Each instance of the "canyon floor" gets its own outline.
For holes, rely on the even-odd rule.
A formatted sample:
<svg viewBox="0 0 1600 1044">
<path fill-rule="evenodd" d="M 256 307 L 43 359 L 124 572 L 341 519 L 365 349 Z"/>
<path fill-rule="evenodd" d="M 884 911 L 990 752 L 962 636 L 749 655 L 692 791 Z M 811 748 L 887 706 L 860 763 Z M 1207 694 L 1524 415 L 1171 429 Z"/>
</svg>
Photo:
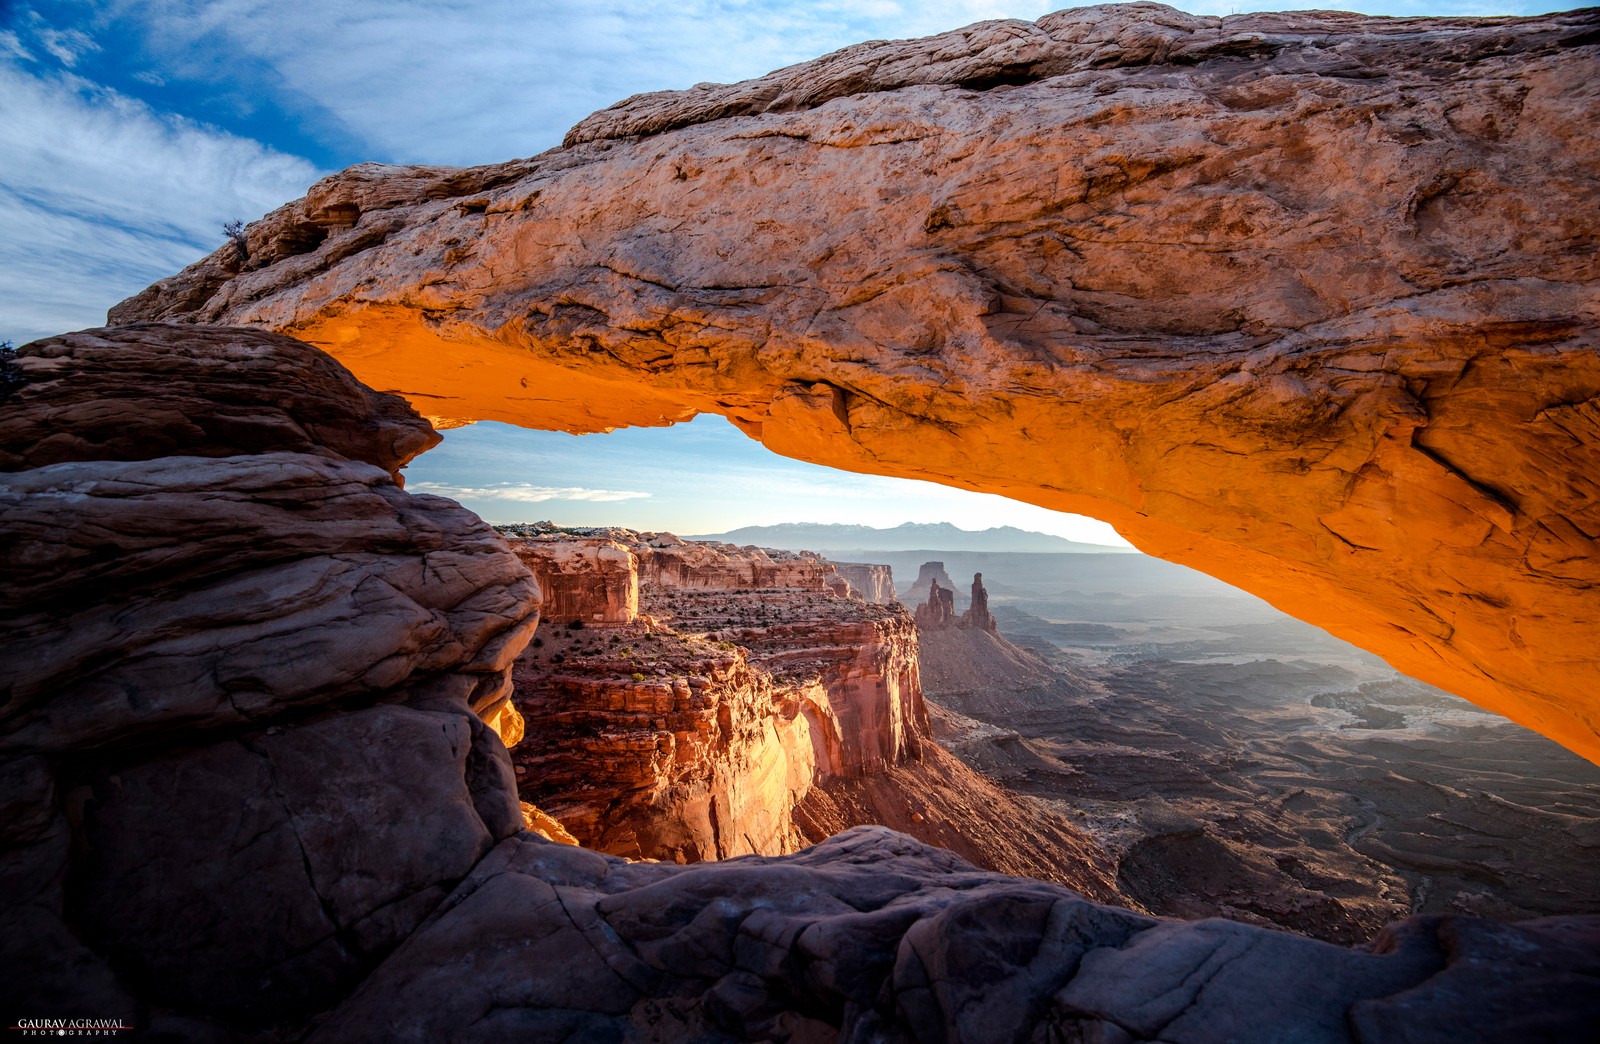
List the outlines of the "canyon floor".
<svg viewBox="0 0 1600 1044">
<path fill-rule="evenodd" d="M 1223 916 L 1346 943 L 1366 941 L 1380 926 L 1409 913 L 1469 913 L 1501 920 L 1600 912 L 1600 768 L 1514 724 L 1397 673 L 1381 661 L 1207 577 L 1142 556 L 881 552 L 904 587 L 922 561 L 937 554 L 957 582 L 982 570 L 1005 644 L 960 629 L 923 634 L 923 679 L 938 739 L 977 769 L 1022 795 L 1039 798 L 1096 837 L 1119 862 L 1117 886 L 1129 899 L 1154 912 L 1182 917 Z"/>
</svg>

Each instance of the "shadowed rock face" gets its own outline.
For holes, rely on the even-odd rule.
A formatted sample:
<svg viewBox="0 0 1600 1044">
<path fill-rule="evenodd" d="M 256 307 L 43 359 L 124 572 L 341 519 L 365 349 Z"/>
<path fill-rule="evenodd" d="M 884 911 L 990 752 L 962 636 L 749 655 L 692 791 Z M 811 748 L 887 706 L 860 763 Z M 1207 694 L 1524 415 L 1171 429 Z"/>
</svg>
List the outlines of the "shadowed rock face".
<svg viewBox="0 0 1600 1044">
<path fill-rule="evenodd" d="M 579 432 L 722 413 L 777 452 L 847 469 L 926 478 L 1106 518 L 1142 550 L 1203 569 L 1389 659 L 1394 665 L 1600 758 L 1595 721 L 1600 360 L 1595 353 L 1600 74 L 1594 11 L 1519 20 L 1380 20 L 1324 12 L 1203 19 L 1147 4 L 1064 11 L 1036 22 L 991 22 L 924 40 L 866 44 L 744 84 L 634 97 L 583 122 L 559 151 L 479 169 L 355 166 L 249 227 L 249 263 L 231 245 L 112 310 L 112 318 L 263 325 L 323 345 L 374 386 L 403 393 L 438 422 L 483 418 Z"/>
<path fill-rule="evenodd" d="M 833 1041 L 1343 1041 L 1558 1040 L 1595 1016 L 1596 930 L 1594 920 L 1535 921 L 1513 926 L 1447 918 L 1412 919 L 1388 931 L 1368 950 L 1351 950 L 1224 921 L 1166 922 L 1090 903 L 1061 887 L 975 871 L 956 857 L 880 828 L 858 828 L 790 858 L 751 857 L 695 867 L 633 864 L 524 836 L 503 842 L 426 925 L 309 1039 L 315 1041 L 558 1040 Z"/>
<path fill-rule="evenodd" d="M 71 334 L 21 347 L 11 365 L 20 379 L 0 413 L 0 771 L 5 807 L 0 947 L 7 972 L 0 999 L 7 1012 L 93 1010 L 147 1027 L 145 1004 L 248 1022 L 294 1020 L 334 1002 L 410 932 L 498 841 L 522 829 L 509 757 L 490 724 L 508 720 L 509 667 L 538 622 L 538 586 L 489 526 L 447 499 L 404 494 L 392 472 L 438 437 L 400 398 L 371 392 L 320 351 L 277 335 L 245 330 L 158 326 Z"/>
</svg>

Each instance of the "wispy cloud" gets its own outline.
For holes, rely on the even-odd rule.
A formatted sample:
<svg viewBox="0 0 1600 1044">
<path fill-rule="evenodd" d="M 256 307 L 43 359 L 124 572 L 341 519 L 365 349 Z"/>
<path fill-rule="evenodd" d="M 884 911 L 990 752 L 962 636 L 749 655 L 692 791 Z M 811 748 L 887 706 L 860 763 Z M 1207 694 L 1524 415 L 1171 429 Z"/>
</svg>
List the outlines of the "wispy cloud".
<svg viewBox="0 0 1600 1044">
<path fill-rule="evenodd" d="M 100 50 L 100 46 L 92 37 L 80 30 L 41 28 L 38 33 L 39 40 L 44 49 L 68 68 L 75 66 L 80 58 L 87 54 Z"/>
<path fill-rule="evenodd" d="M 551 487 L 522 483 L 502 483 L 479 487 L 467 487 L 435 482 L 414 482 L 408 484 L 408 491 L 434 494 L 458 500 L 506 500 L 527 503 L 539 503 L 555 501 L 617 502 L 651 497 L 649 492 L 599 489 L 580 487 Z"/>
<path fill-rule="evenodd" d="M 748 78 L 869 38 L 925 35 L 994 17 L 1037 17 L 1057 6 L 1046 0 L 930 0 L 926 3 L 850 0 L 785 3 L 756 0 L 616 0 L 601 5 L 584 0 L 457 0 L 329 0 L 313 5 L 290 0 L 126 0 L 95 5 L 106 19 L 120 20 L 133 45 L 178 77 L 204 81 L 250 69 L 271 70 L 257 87 L 287 106 L 312 102 L 364 139 L 374 153 L 359 158 L 404 162 L 485 163 L 535 153 L 558 143 L 565 130 L 590 113 L 635 93 Z"/>
<path fill-rule="evenodd" d="M 221 241 L 221 223 L 235 217 L 252 218 L 302 193 L 319 172 L 306 161 L 179 117 L 156 113 L 142 103 L 66 72 L 35 71 L 0 61 L 0 105 L 8 115 L 0 124 L 0 154 L 6 156 L 0 181 L 0 305 L 0 337 L 17 341 L 103 323 L 106 307 L 205 254 Z"/>
</svg>

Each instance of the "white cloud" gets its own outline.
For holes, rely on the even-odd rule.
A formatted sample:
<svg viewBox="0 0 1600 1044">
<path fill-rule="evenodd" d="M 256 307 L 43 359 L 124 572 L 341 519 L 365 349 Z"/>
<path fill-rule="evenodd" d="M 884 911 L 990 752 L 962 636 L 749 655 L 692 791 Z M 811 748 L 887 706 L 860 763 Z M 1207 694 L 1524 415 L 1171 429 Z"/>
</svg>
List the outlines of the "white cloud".
<svg viewBox="0 0 1600 1044">
<path fill-rule="evenodd" d="M 0 58 L 13 58 L 33 61 L 32 56 L 16 33 L 11 31 L 0 31 Z"/>
<path fill-rule="evenodd" d="M 142 103 L 69 74 L 37 75 L 9 63 L 0 63 L 0 153 L 7 158 L 0 176 L 0 275 L 0 337 L 21 343 L 40 336 L 103 323 L 107 307 L 206 254 L 222 241 L 221 222 L 236 217 L 251 219 L 303 193 L 319 172 L 307 161 L 178 117 L 155 113 Z"/>
<path fill-rule="evenodd" d="M 808 3 L 742 3 L 737 0 L 684 0 L 675 4 L 630 0 L 600 4 L 579 0 L 456 0 L 329 0 L 313 5 L 291 0 L 127 0 L 106 6 L 143 26 L 141 44 L 159 66 L 199 80 L 228 74 L 219 55 L 261 64 L 274 72 L 263 88 L 278 91 L 280 105 L 313 102 L 375 151 L 369 158 L 399 162 L 487 163 L 535 153 L 558 143 L 565 130 L 592 112 L 635 93 L 749 78 L 869 38 L 920 36 L 995 17 L 1036 18 L 1056 6 L 1045 0 L 945 0 L 919 4 L 830 0 Z"/>
<path fill-rule="evenodd" d="M 408 483 L 408 490 L 445 496 L 458 500 L 507 500 L 526 503 L 542 503 L 548 501 L 616 502 L 651 497 L 649 492 L 597 489 L 578 487 L 551 487 L 522 483 L 503 483 L 480 487 L 466 487 L 434 482 Z"/>
<path fill-rule="evenodd" d="M 45 28 L 38 31 L 37 36 L 45 50 L 69 68 L 75 66 L 79 58 L 89 53 L 100 50 L 100 46 L 87 34 L 77 29 L 60 30 Z"/>
</svg>

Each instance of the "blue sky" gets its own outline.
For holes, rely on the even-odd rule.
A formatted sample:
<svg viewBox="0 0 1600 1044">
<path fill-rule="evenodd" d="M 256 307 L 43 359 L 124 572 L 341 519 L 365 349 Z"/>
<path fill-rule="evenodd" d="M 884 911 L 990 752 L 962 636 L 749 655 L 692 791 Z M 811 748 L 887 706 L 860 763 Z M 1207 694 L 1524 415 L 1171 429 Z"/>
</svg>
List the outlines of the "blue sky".
<svg viewBox="0 0 1600 1044">
<path fill-rule="evenodd" d="M 528 431 L 490 421 L 444 432 L 446 441 L 407 468 L 407 489 L 451 496 L 492 522 L 551 520 L 572 525 L 614 525 L 687 534 L 722 532 L 744 526 L 797 521 L 893 526 L 909 521 L 947 521 L 968 530 L 1010 525 L 1093 543 L 1126 544 L 1108 524 L 993 496 L 926 483 L 841 472 L 775 455 L 716 415 L 702 415 L 692 422 L 665 428 L 631 428 L 598 436 Z"/>
<path fill-rule="evenodd" d="M 225 220 L 250 220 L 299 195 L 318 177 L 355 162 L 479 164 L 532 155 L 552 146 L 581 117 L 633 93 L 748 78 L 861 40 L 921 36 L 996 17 L 1034 18 L 1068 4 L 1022 0 L 824 0 L 810 3 L 710 0 L 596 2 L 541 0 L 0 0 L 0 338 L 18 342 L 102 323 L 107 307 L 216 248 Z M 836 473 L 776 458 L 713 417 L 685 426 L 576 438 L 479 425 L 447 433 L 446 444 L 413 466 L 413 482 L 487 494 L 497 481 L 567 492 L 544 500 L 480 495 L 459 498 L 488 518 L 536 518 L 708 530 L 779 521 L 951 521 L 970 528 L 1011 523 L 1096 542 L 1108 539 L 1108 527 L 960 491 Z M 1346 7 L 1374 14 L 1530 14 L 1565 9 L 1573 4 L 1361 2 Z M 741 476 L 743 495 L 708 499 L 698 516 L 668 485 L 684 474 Z M 1197 14 L 1223 14 L 1288 6 L 1232 0 L 1178 5 Z M 500 461 L 508 472 L 496 479 L 481 470 L 486 460 Z M 645 495 L 596 501 L 595 490 Z"/>
</svg>

